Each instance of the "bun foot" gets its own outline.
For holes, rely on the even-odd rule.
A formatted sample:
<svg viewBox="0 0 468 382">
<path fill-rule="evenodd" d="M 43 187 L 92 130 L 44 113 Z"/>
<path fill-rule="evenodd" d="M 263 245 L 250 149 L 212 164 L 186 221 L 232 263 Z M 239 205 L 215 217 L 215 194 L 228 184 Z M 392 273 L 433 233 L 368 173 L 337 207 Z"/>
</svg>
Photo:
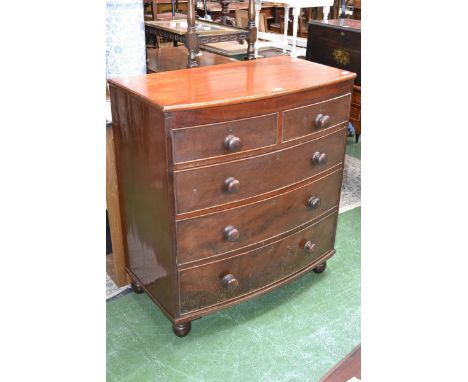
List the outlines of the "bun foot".
<svg viewBox="0 0 468 382">
<path fill-rule="evenodd" d="M 177 325 L 173 324 L 172 327 L 174 334 L 179 337 L 183 337 L 187 335 L 190 332 L 191 328 L 191 323 L 189 320 L 189 322 L 182 324 Z"/>
<path fill-rule="evenodd" d="M 312 270 L 316 273 L 319 274 L 325 271 L 327 265 L 326 261 L 320 264 Z"/>
<path fill-rule="evenodd" d="M 138 294 L 142 294 L 144 292 L 140 284 L 139 284 L 135 282 L 131 282 L 131 287 L 134 292 L 134 293 Z"/>
</svg>

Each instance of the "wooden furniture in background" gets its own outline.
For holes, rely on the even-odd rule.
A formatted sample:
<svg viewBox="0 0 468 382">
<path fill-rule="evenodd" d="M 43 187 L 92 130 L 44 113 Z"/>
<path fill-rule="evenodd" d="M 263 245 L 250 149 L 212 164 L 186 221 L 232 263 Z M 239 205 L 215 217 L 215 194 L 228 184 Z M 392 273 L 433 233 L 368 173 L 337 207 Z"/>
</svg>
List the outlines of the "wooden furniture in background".
<svg viewBox="0 0 468 382">
<path fill-rule="evenodd" d="M 323 377 L 321 378 L 319 382 L 344 382 L 349 381 L 353 378 L 361 379 L 361 345 L 359 345 L 352 351 Z"/>
<path fill-rule="evenodd" d="M 257 39 L 257 30 L 255 23 L 254 0 L 249 0 L 249 18 L 247 30 L 199 20 L 195 23 L 195 0 L 188 0 L 188 7 L 187 20 L 149 21 L 145 21 L 145 31 L 148 36 L 161 36 L 176 42 L 179 41 L 184 43 L 188 50 L 188 68 L 197 66 L 196 56 L 199 52 L 199 46 L 202 44 L 214 43 L 224 41 L 248 41 L 246 58 L 249 60 L 255 59 L 254 50 L 254 44 Z"/>
<path fill-rule="evenodd" d="M 130 282 L 125 268 L 126 264 L 125 248 L 122 233 L 121 212 L 119 202 L 119 193 L 116 170 L 114 144 L 112 124 L 107 122 L 106 127 L 106 199 L 112 243 L 112 254 L 106 255 L 106 269 L 107 273 L 118 287 L 123 286 Z"/>
<path fill-rule="evenodd" d="M 232 26 L 238 26 L 234 21 L 232 17 L 234 12 L 241 9 L 244 10 L 248 10 L 249 2 L 224 2 L 224 10 L 222 2 L 217 1 L 205 1 L 197 1 L 197 14 L 207 20 L 222 21 L 221 17 L 224 16 L 232 18 L 230 20 Z M 224 22 L 225 25 L 228 22 Z"/>
<path fill-rule="evenodd" d="M 149 9 L 149 12 L 145 12 L 145 20 L 151 21 L 159 19 L 162 14 L 167 13 L 172 14 L 173 17 L 178 13 L 180 14 L 187 13 L 187 6 L 188 0 L 180 0 L 176 1 L 168 0 L 144 0 L 145 9 Z"/>
<path fill-rule="evenodd" d="M 144 0 L 145 11 L 144 18 L 145 21 L 165 21 L 177 19 L 186 19 L 187 17 L 187 0 L 176 1 L 174 0 Z M 145 35 L 147 48 L 159 48 L 160 46 L 159 36 L 155 34 Z M 173 40 L 173 46 L 178 47 L 178 41 Z M 147 14 L 146 12 L 147 7 L 151 11 Z M 185 11 L 186 13 L 181 13 L 178 11 Z M 183 5 L 179 5 L 180 2 Z"/>
<path fill-rule="evenodd" d="M 350 120 L 355 130 L 356 137 L 355 139 L 357 143 L 361 134 L 361 86 L 354 85 L 353 91 L 352 102 L 350 112 Z"/>
<path fill-rule="evenodd" d="M 361 20 L 361 0 L 349 0 L 350 3 L 352 3 L 352 9 L 353 7 L 352 15 L 352 19 L 359 20 Z"/>
<path fill-rule="evenodd" d="M 276 34 L 272 33 L 258 32 L 258 38 L 261 39 L 266 40 L 266 43 L 258 42 L 255 45 L 255 56 L 258 56 L 258 51 L 259 47 L 268 44 L 272 46 L 283 48 L 283 52 L 290 51 L 291 57 L 297 57 L 302 54 L 302 50 L 297 49 L 297 37 L 299 21 L 299 17 L 301 12 L 301 8 L 319 7 L 323 7 L 324 19 L 327 19 L 330 7 L 333 3 L 333 0 L 280 0 L 282 1 L 275 1 L 284 5 L 284 25 L 288 25 L 289 19 L 289 10 L 292 9 L 293 20 L 292 29 L 291 49 L 289 46 L 290 39 L 288 37 L 288 27 L 283 27 L 284 35 L 282 38 Z M 262 7 L 262 3 L 269 1 L 264 0 L 255 0 L 256 10 L 256 26 L 259 27 L 258 22 L 260 12 Z"/>
<path fill-rule="evenodd" d="M 247 28 L 248 24 L 248 10 L 239 9 L 235 11 L 235 15 L 236 25 L 240 28 Z M 265 15 L 261 12 L 259 15 L 259 31 L 262 32 L 268 32 L 267 24 Z"/>
<path fill-rule="evenodd" d="M 184 336 L 189 332 L 193 320 L 272 290 L 312 270 L 318 273 L 325 271 L 327 259 L 333 255 L 345 149 L 345 140 L 354 74 L 285 56 L 170 72 L 109 80 L 120 200 L 128 256 L 127 269 L 133 280 L 132 286 L 136 292 L 146 292 L 171 321 L 175 335 Z"/>
<path fill-rule="evenodd" d="M 247 1 L 238 2 L 240 1 L 223 2 L 217 1 L 197 1 L 197 14 L 201 17 L 206 18 L 209 20 L 214 19 L 215 22 L 222 22 L 226 24 L 222 19 L 223 15 L 230 18 L 229 23 L 234 26 L 243 28 L 247 27 L 238 24 L 236 16 L 239 10 L 240 11 L 248 12 L 249 2 Z M 263 19 L 272 19 L 271 10 L 279 4 L 273 3 L 265 4 L 262 8 L 262 14 L 264 15 Z"/>
<path fill-rule="evenodd" d="M 183 45 L 178 47 L 163 47 L 153 50 L 148 53 L 148 73 L 170 71 L 184 69 L 187 67 L 187 50 Z M 209 66 L 234 62 L 233 59 L 209 52 L 205 51 L 196 57 L 197 66 Z"/>
<path fill-rule="evenodd" d="M 353 96 L 350 119 L 356 131 L 356 143 L 361 133 L 361 21 L 352 19 L 334 19 L 326 21 L 313 21 L 309 22 L 307 49 L 306 59 L 315 62 L 348 70 L 357 74 Z"/>
<path fill-rule="evenodd" d="M 336 19 L 332 20 L 313 20 L 309 22 L 307 49 L 306 59 L 315 62 L 337 67 L 357 73 L 356 85 L 361 85 L 361 78 L 360 74 L 361 62 L 361 23 L 359 20 L 347 19 Z"/>
</svg>

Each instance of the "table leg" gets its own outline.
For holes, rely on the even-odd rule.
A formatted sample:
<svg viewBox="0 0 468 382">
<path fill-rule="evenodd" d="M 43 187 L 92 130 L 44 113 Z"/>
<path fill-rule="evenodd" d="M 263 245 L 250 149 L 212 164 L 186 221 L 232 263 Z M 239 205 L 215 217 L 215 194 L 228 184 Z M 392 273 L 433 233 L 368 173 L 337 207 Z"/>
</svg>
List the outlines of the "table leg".
<svg viewBox="0 0 468 382">
<path fill-rule="evenodd" d="M 189 52 L 188 59 L 188 68 L 195 67 L 199 65 L 196 61 L 196 56 L 199 50 L 199 42 L 198 37 L 196 33 L 195 22 L 195 0 L 188 0 L 187 22 L 186 45 Z"/>
<path fill-rule="evenodd" d="M 259 18 L 261 7 L 261 3 L 256 1 L 255 2 L 255 15 L 256 13 L 255 21 L 255 25 L 257 32 L 259 29 Z M 256 59 L 258 56 L 258 41 L 255 41 L 254 48 L 254 53 Z"/>
<path fill-rule="evenodd" d="M 301 8 L 297 7 L 293 7 L 293 35 L 292 42 L 291 57 L 297 57 L 296 47 L 297 39 L 297 31 L 299 20 L 299 15 L 301 12 Z"/>
<path fill-rule="evenodd" d="M 248 60 L 252 60 L 256 58 L 255 46 L 257 42 L 257 30 L 258 17 L 255 17 L 255 0 L 249 0 L 248 17 L 248 27 L 249 35 L 248 39 L 247 58 Z"/>
<path fill-rule="evenodd" d="M 328 20 L 328 18 L 330 10 L 330 6 L 324 6 L 323 9 L 323 20 Z"/>
<path fill-rule="evenodd" d="M 158 7 L 155 0 L 152 1 L 151 9 L 152 13 L 152 17 L 153 21 L 156 20 L 157 20 L 157 7 Z"/>
<path fill-rule="evenodd" d="M 284 8 L 284 15 L 283 26 L 284 32 L 283 30 L 284 38 L 284 42 L 285 46 L 283 49 L 283 53 L 286 53 L 286 48 L 288 45 L 288 36 L 289 16 L 289 6 L 285 5 Z"/>
</svg>

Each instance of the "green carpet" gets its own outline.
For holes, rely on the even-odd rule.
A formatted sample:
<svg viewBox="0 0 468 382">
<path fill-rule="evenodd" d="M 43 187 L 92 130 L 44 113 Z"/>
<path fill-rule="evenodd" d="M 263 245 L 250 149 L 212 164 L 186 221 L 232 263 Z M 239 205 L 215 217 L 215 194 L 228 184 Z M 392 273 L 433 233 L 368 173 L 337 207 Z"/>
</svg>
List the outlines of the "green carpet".
<svg viewBox="0 0 468 382">
<path fill-rule="evenodd" d="M 355 143 L 355 137 L 348 137 L 347 141 L 346 150 L 346 154 L 350 155 L 358 159 L 361 159 L 361 146 L 360 139 L 358 143 Z"/>
<path fill-rule="evenodd" d="M 172 332 L 170 323 L 146 295 L 129 294 L 107 304 L 107 381 L 170 381 L 244 381 L 248 382 L 267 381 L 316 381 L 338 362 L 360 342 L 360 207 L 339 215 L 336 246 L 337 253 L 329 260 L 327 269 L 320 275 L 311 272 L 290 284 L 252 300 L 193 322 L 191 331 L 187 337 L 177 338 Z"/>
</svg>

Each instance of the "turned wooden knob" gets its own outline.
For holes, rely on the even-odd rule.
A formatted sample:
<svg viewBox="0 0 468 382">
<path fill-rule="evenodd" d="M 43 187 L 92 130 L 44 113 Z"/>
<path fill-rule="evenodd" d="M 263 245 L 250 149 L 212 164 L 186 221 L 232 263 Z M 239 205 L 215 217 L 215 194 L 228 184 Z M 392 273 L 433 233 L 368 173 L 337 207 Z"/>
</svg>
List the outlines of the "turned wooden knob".
<svg viewBox="0 0 468 382">
<path fill-rule="evenodd" d="M 330 126 L 331 120 L 331 119 L 329 115 L 318 114 L 315 120 L 315 126 L 318 128 L 325 128 Z"/>
<path fill-rule="evenodd" d="M 316 246 L 316 244 L 311 242 L 312 241 L 307 241 L 304 246 L 304 250 L 309 253 L 312 253 L 314 250 Z"/>
<path fill-rule="evenodd" d="M 321 201 L 320 200 L 318 197 L 313 196 L 309 199 L 308 203 L 308 207 L 311 209 L 315 209 L 319 206 Z"/>
<path fill-rule="evenodd" d="M 223 277 L 222 282 L 223 286 L 228 289 L 235 289 L 238 285 L 239 283 L 237 279 L 231 274 L 228 274 Z"/>
<path fill-rule="evenodd" d="M 224 147 L 230 151 L 236 151 L 240 150 L 241 146 L 241 142 L 240 138 L 233 135 L 227 135 L 224 140 Z"/>
<path fill-rule="evenodd" d="M 327 163 L 327 156 L 325 153 L 315 152 L 312 156 L 312 160 L 314 165 L 323 165 Z"/>
<path fill-rule="evenodd" d="M 240 233 L 238 229 L 233 226 L 229 225 L 224 228 L 224 234 L 226 239 L 232 242 L 234 242 L 238 240 L 240 235 Z"/>
<path fill-rule="evenodd" d="M 225 190 L 231 193 L 234 193 L 238 191 L 240 186 L 240 182 L 236 179 L 232 177 L 227 177 L 224 183 L 225 189 Z"/>
</svg>

